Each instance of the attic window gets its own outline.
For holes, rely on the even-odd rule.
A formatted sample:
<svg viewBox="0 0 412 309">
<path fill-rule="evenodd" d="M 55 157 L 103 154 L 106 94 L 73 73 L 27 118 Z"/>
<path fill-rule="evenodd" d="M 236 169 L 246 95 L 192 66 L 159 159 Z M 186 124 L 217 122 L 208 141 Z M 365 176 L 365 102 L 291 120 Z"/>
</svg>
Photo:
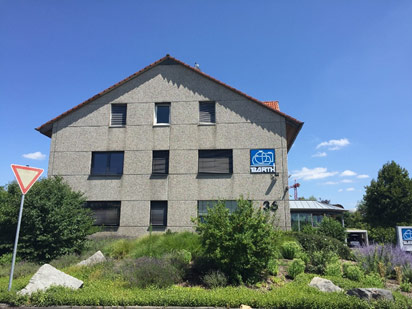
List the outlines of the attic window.
<svg viewBox="0 0 412 309">
<path fill-rule="evenodd" d="M 111 124 L 109 125 L 118 127 L 121 126 L 125 126 L 126 124 L 127 105 L 125 104 L 112 104 L 111 107 Z"/>
<path fill-rule="evenodd" d="M 199 102 L 199 123 L 201 123 L 212 124 L 216 122 L 215 111 L 215 102 Z"/>
</svg>

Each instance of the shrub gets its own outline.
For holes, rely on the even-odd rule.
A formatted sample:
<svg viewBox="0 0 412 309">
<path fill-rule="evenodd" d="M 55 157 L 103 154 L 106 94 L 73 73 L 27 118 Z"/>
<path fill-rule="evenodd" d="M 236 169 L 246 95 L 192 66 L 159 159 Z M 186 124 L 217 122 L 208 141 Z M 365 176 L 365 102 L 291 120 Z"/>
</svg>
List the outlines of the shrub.
<svg viewBox="0 0 412 309">
<path fill-rule="evenodd" d="M 281 253 L 284 259 L 294 259 L 301 250 L 301 248 L 299 244 L 297 242 L 293 241 L 289 241 L 284 243 L 283 243 L 281 247 Z"/>
<path fill-rule="evenodd" d="M 402 266 L 402 273 L 403 279 L 404 281 L 412 283 L 412 269 L 411 265 L 406 265 Z"/>
<path fill-rule="evenodd" d="M 153 287 L 164 288 L 180 282 L 182 281 L 182 273 L 170 263 L 170 260 L 158 258 L 142 257 L 135 260 L 124 260 L 120 268 L 122 276 L 129 282 L 131 286 L 135 286 L 140 288 Z"/>
<path fill-rule="evenodd" d="M 327 264 L 332 264 L 337 262 L 338 261 L 338 257 L 333 252 L 329 251 L 315 251 L 308 256 L 310 260 L 307 266 L 307 270 L 310 272 L 320 274 L 324 274 L 326 270 Z"/>
<path fill-rule="evenodd" d="M 333 238 L 321 235 L 314 235 L 316 234 L 308 235 L 299 232 L 295 232 L 294 234 L 296 238 L 307 254 L 311 255 L 313 252 L 320 251 L 327 251 L 332 252 L 338 254 L 340 258 L 350 260 L 348 259 L 352 259 L 352 255 L 351 251 L 345 244 L 338 240 Z"/>
<path fill-rule="evenodd" d="M 219 202 L 216 206 L 208 210 L 208 215 L 204 223 L 198 221 L 198 229 L 203 247 L 207 256 L 216 261 L 220 270 L 226 274 L 231 282 L 236 283 L 244 282 L 253 283 L 259 281 L 270 260 L 274 257 L 274 250 L 272 238 L 275 236 L 274 230 L 270 220 L 270 214 L 260 209 L 255 209 L 251 201 L 245 200 L 242 197 L 238 202 L 236 211 L 230 215 L 223 202 Z"/>
<path fill-rule="evenodd" d="M 83 207 L 85 200 L 80 192 L 73 192 L 61 177 L 43 178 L 34 184 L 31 190 L 26 194 L 20 234 L 18 252 L 20 257 L 27 260 L 46 262 L 62 255 L 79 252 L 83 248 L 86 236 L 94 232 L 91 212 Z M 12 252 L 18 215 L 21 193 L 17 183 L 12 183 L 7 186 L 7 194 L 0 194 L 0 255 Z"/>
<path fill-rule="evenodd" d="M 211 289 L 221 287 L 223 287 L 227 285 L 227 279 L 225 275 L 222 272 L 218 271 L 211 271 L 211 272 L 205 275 L 202 279 L 203 284 L 207 287 Z"/>
<path fill-rule="evenodd" d="M 276 259 L 271 259 L 268 263 L 267 269 L 269 273 L 270 274 L 276 276 L 278 273 L 278 263 Z"/>
<path fill-rule="evenodd" d="M 61 269 L 78 263 L 79 261 L 80 263 L 80 259 L 79 255 L 75 254 L 69 254 L 62 256 L 55 259 L 51 261 L 50 262 L 49 264 L 58 269 Z"/>
<path fill-rule="evenodd" d="M 385 287 L 384 286 L 384 282 L 382 278 L 377 274 L 376 273 L 372 273 L 372 274 L 365 275 L 361 280 L 362 284 L 366 287 L 381 288 Z"/>
<path fill-rule="evenodd" d="M 400 289 L 401 291 L 409 293 L 411 290 L 411 283 L 407 282 L 402 283 L 400 285 Z"/>
<path fill-rule="evenodd" d="M 358 266 L 354 265 L 350 265 L 344 268 L 344 273 L 343 275 L 347 278 L 354 281 L 359 281 L 361 280 L 363 276 L 363 272 L 362 271 Z"/>
<path fill-rule="evenodd" d="M 318 228 L 318 234 L 334 238 L 339 240 L 343 242 L 345 240 L 346 234 L 345 229 L 342 225 L 341 223 L 334 219 L 329 217 L 324 217 Z"/>
<path fill-rule="evenodd" d="M 304 272 L 305 268 L 305 263 L 300 259 L 294 259 L 288 268 L 288 277 L 289 275 L 292 279 L 296 278 L 296 276 Z"/>
<path fill-rule="evenodd" d="M 340 277 L 342 276 L 342 267 L 340 262 L 335 262 L 333 263 L 329 263 L 326 265 L 325 274 L 325 275 L 329 276 L 333 276 Z"/>
</svg>

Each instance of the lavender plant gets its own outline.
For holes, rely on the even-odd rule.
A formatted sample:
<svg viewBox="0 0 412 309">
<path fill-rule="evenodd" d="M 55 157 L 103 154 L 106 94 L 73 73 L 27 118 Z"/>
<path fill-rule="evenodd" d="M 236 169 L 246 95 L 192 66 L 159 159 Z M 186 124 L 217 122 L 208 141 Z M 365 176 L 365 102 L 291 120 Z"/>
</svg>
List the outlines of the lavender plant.
<svg viewBox="0 0 412 309">
<path fill-rule="evenodd" d="M 405 270 L 412 269 L 412 255 L 400 249 L 399 247 L 388 244 L 384 245 L 378 245 L 374 245 L 366 246 L 358 248 L 354 250 L 354 254 L 357 261 L 361 264 L 364 269 L 366 273 L 380 273 L 382 277 L 393 276 L 395 273 L 395 267 L 400 267 Z"/>
</svg>

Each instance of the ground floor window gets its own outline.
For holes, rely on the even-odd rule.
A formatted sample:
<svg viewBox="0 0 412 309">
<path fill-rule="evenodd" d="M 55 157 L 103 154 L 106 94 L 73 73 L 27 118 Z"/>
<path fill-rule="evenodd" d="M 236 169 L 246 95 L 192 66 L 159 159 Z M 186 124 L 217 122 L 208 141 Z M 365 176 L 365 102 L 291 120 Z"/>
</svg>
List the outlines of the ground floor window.
<svg viewBox="0 0 412 309">
<path fill-rule="evenodd" d="M 150 225 L 155 226 L 167 226 L 167 201 L 151 201 L 150 214 Z"/>
<path fill-rule="evenodd" d="M 201 222 L 204 222 L 205 218 L 206 217 L 208 212 L 208 208 L 212 208 L 220 201 L 216 200 L 202 200 L 198 201 L 198 216 Z M 230 213 L 233 213 L 237 208 L 237 201 L 235 200 L 224 200 L 226 201 L 221 201 L 225 203 L 225 207 L 228 208 Z"/>
<path fill-rule="evenodd" d="M 100 226 L 104 226 L 117 227 L 120 225 L 120 211 L 121 201 L 89 201 L 86 203 L 86 207 L 92 210 L 94 219 L 95 219 L 94 225 Z"/>
<path fill-rule="evenodd" d="M 314 227 L 318 227 L 322 221 L 325 216 L 331 217 L 337 219 L 342 215 L 330 213 L 321 213 L 299 212 L 292 212 L 291 215 L 291 227 L 293 231 L 302 231 L 304 227 L 304 226 L 308 225 Z"/>
</svg>

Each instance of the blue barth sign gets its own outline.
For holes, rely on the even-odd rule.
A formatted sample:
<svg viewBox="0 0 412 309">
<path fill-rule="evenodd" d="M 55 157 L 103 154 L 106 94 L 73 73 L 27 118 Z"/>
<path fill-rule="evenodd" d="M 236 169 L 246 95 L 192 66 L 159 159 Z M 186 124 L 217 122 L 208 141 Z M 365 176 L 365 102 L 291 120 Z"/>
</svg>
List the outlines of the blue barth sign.
<svg viewBox="0 0 412 309">
<path fill-rule="evenodd" d="M 397 230 L 397 234 L 398 244 L 401 249 L 405 251 L 412 251 L 412 227 L 410 226 L 398 226 L 396 228 Z"/>
<path fill-rule="evenodd" d="M 276 172 L 275 161 L 275 150 L 273 149 L 251 149 L 250 152 L 250 173 L 274 173 Z"/>
</svg>

